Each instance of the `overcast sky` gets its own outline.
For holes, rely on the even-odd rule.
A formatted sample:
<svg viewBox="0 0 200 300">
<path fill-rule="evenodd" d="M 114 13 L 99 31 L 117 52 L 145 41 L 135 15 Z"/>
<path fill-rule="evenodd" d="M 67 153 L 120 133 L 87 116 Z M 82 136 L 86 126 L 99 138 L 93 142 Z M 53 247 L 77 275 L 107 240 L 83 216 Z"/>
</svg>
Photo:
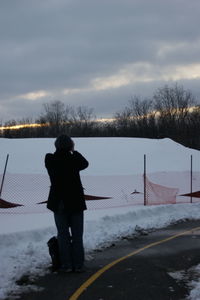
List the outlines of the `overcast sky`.
<svg viewBox="0 0 200 300">
<path fill-rule="evenodd" d="M 27 117 L 36 118 L 43 110 L 43 104 L 51 101 L 58 100 L 76 107 L 82 105 L 92 108 L 98 117 L 109 117 L 127 105 L 129 100 L 135 95 L 143 97 L 152 97 L 155 90 L 167 84 L 172 86 L 174 81 L 190 90 L 200 100 L 200 0 L 72 0 L 0 0 L 0 121 L 5 121 Z"/>
</svg>

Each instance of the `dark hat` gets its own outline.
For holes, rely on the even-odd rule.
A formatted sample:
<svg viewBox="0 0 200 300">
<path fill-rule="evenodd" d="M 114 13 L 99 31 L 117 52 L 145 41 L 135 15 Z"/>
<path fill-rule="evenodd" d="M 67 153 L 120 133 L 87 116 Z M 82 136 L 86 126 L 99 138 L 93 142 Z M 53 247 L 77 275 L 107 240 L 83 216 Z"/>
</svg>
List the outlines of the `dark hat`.
<svg viewBox="0 0 200 300">
<path fill-rule="evenodd" d="M 73 147 L 74 144 L 73 141 L 68 135 L 63 134 L 59 136 L 58 136 L 55 142 L 55 146 L 57 150 L 61 150 L 62 148 L 62 150 L 71 151 Z"/>
</svg>

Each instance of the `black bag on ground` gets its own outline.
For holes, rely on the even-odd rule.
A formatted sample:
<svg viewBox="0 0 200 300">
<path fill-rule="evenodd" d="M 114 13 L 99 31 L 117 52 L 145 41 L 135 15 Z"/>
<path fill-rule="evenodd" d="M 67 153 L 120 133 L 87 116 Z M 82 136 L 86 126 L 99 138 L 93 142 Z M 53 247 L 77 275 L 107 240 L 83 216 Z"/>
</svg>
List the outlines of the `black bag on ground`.
<svg viewBox="0 0 200 300">
<path fill-rule="evenodd" d="M 52 263 L 52 270 L 53 272 L 59 269 L 60 265 L 59 249 L 57 237 L 53 236 L 52 239 L 51 237 L 47 243 L 49 249 L 49 253 L 51 257 Z"/>
</svg>

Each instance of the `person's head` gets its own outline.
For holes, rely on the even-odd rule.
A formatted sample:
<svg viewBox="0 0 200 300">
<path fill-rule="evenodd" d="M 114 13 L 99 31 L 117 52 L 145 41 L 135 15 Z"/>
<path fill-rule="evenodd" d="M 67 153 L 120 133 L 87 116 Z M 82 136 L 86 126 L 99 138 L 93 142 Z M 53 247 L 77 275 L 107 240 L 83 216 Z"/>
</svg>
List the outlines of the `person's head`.
<svg viewBox="0 0 200 300">
<path fill-rule="evenodd" d="M 63 134 L 59 136 L 58 136 L 55 142 L 56 151 L 57 150 L 62 150 L 69 151 L 73 150 L 74 144 L 73 140 L 67 135 Z"/>
</svg>

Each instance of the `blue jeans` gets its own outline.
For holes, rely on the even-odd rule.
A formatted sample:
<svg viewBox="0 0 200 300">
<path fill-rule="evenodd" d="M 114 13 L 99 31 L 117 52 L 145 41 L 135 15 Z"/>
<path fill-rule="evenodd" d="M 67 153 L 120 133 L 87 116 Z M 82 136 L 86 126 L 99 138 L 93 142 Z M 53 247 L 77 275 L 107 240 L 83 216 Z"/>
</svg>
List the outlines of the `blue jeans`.
<svg viewBox="0 0 200 300">
<path fill-rule="evenodd" d="M 61 268 L 73 268 L 77 269 L 82 267 L 84 262 L 84 258 L 83 235 L 83 211 L 78 212 L 55 212 L 54 217 L 57 229 L 58 235 L 57 234 L 58 240 L 59 249 L 61 264 Z"/>
</svg>

